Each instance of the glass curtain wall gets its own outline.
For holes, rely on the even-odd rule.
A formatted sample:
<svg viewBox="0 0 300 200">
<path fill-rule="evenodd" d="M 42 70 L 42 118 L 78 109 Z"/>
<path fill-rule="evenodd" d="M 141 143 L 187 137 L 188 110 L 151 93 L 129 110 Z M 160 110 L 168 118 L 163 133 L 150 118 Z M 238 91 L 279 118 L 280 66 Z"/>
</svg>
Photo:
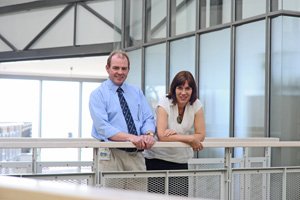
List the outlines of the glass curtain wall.
<svg viewBox="0 0 300 200">
<path fill-rule="evenodd" d="M 0 92 L 1 96 L 0 101 L 0 122 L 5 123 L 9 123 L 13 122 L 18 123 L 28 122 L 32 123 L 32 137 L 38 137 L 39 127 L 40 127 L 39 123 L 39 119 L 40 107 L 37 105 L 40 105 L 40 81 L 36 80 L 22 80 L 14 79 L 16 80 L 8 79 L 0 79 Z"/>
<path fill-rule="evenodd" d="M 293 70 L 285 71 L 287 67 L 283 61 L 285 57 L 297 59 L 298 53 L 293 47 L 288 52 L 284 47 L 289 45 L 295 47 L 297 43 L 298 25 L 296 20 L 291 20 L 287 17 L 277 17 L 272 20 L 272 33 L 268 32 L 267 20 L 261 20 L 262 17 L 271 17 L 267 7 L 270 3 L 271 12 L 276 10 L 299 11 L 298 1 L 292 0 L 271 0 L 270 2 L 257 0 L 202 0 L 198 1 L 194 0 L 187 1 L 179 0 L 173 1 L 161 0 L 144 1 L 132 0 L 127 0 L 125 6 L 125 48 L 133 58 L 134 62 L 141 63 L 141 70 L 137 74 L 141 73 L 141 85 L 144 85 L 145 94 L 154 114 L 158 100 L 164 97 L 168 86 L 175 74 L 180 70 L 189 70 L 193 72 L 199 84 L 199 96 L 204 105 L 207 137 L 254 137 L 277 136 L 281 137 L 282 130 L 288 129 L 294 137 L 286 135 L 287 140 L 296 140 L 297 130 L 295 125 L 287 126 L 282 116 L 272 114 L 279 112 L 278 106 L 282 107 L 287 91 L 293 94 L 293 87 L 299 87 L 296 83 L 290 83 L 292 77 L 298 73 L 290 74 Z M 271 68 L 270 114 L 265 112 L 270 104 L 266 100 L 266 76 L 266 52 L 269 35 L 272 39 Z M 205 149 L 199 156 L 216 157 L 224 155 L 222 151 L 213 150 L 209 153 Z M 294 116 L 286 119 L 297 119 L 296 111 L 287 109 L 284 113 L 288 116 Z M 266 133 L 265 117 L 270 115 L 270 133 Z M 250 156 L 261 156 L 263 151 L 251 149 Z M 235 151 L 236 157 L 240 157 L 243 153 L 238 147 Z M 282 157 L 290 152 L 281 151 Z M 287 89 L 283 91 L 283 85 L 288 85 Z M 230 100 L 230 93 L 234 99 Z M 281 22 L 275 25 L 276 20 Z M 230 121 L 232 115 L 234 122 Z M 285 84 L 285 78 L 289 82 Z M 234 36 L 233 41 L 229 39 Z M 230 91 L 231 86 L 234 91 Z"/>
<path fill-rule="evenodd" d="M 146 41 L 149 42 L 153 40 L 155 40 L 162 39 L 166 37 L 167 30 L 166 26 L 167 22 L 167 0 L 152 0 L 150 1 L 146 1 L 146 23 L 145 21 L 146 27 Z"/>
<path fill-rule="evenodd" d="M 92 121 L 89 112 L 88 104 L 90 92 L 100 85 L 99 83 L 87 82 L 50 81 L 11 79 L 0 79 L 0 93 L 2 94 L 0 100 L 0 123 L 23 123 L 28 122 L 32 124 L 31 137 L 36 138 L 40 137 L 45 138 L 79 138 L 77 137 L 91 138 Z M 75 149 L 41 149 L 40 161 L 52 161 L 56 160 L 65 161 L 74 161 L 78 160 L 78 151 Z M 92 153 L 91 149 L 83 149 L 81 153 L 81 160 L 92 160 Z"/>
<path fill-rule="evenodd" d="M 128 55 L 130 60 L 130 70 L 128 75 L 126 79 L 126 82 L 132 85 L 134 85 L 140 88 L 142 88 L 142 60 L 141 62 L 142 56 L 142 51 L 143 50 L 139 49 L 138 50 L 127 52 Z"/>
<path fill-rule="evenodd" d="M 222 24 L 229 23 L 231 20 L 231 0 L 201 0 L 199 1 L 200 5 L 200 14 L 199 12 L 200 18 L 200 25 L 201 29 L 210 27 Z"/>
<path fill-rule="evenodd" d="M 125 46 L 128 47 L 142 44 L 142 22 L 143 16 L 142 18 L 143 10 L 143 1 L 137 0 L 125 0 L 127 1 L 123 1 L 125 5 L 127 11 L 124 17 L 125 17 L 125 38 L 126 38 L 125 42 Z"/>
<path fill-rule="evenodd" d="M 89 98 L 92 91 L 101 85 L 101 83 L 93 82 L 83 82 L 82 84 L 82 88 L 81 107 L 81 137 L 84 138 L 91 138 L 92 126 L 92 122 L 89 110 Z M 81 160 L 91 160 L 93 159 L 93 155 L 92 151 L 94 151 L 90 148 L 82 148 L 81 151 Z"/>
<path fill-rule="evenodd" d="M 300 78 L 300 51 L 299 47 L 300 43 L 300 18 L 284 16 L 280 16 L 272 19 L 271 61 L 271 91 L 270 134 L 271 137 L 278 137 L 282 141 L 300 141 Z M 272 153 L 272 166 L 300 166 L 300 148 L 276 148 Z"/>
<path fill-rule="evenodd" d="M 236 10 L 236 14 L 235 19 L 238 20 L 248 18 L 266 13 L 266 0 L 236 0 L 235 3 Z"/>
<path fill-rule="evenodd" d="M 83 86 L 78 82 L 54 81 L 42 81 L 42 115 L 41 138 L 76 138 L 80 137 L 91 138 L 91 134 L 92 122 L 89 113 L 88 103 L 90 92 L 100 85 L 97 83 L 84 83 Z M 40 157 L 41 161 L 53 161 L 57 160 L 62 161 L 74 161 L 78 160 L 78 150 L 72 148 L 70 149 L 41 149 L 41 155 Z M 91 151 L 84 150 L 82 153 L 82 160 L 92 159 L 91 155 Z"/>
<path fill-rule="evenodd" d="M 121 27 L 121 8 L 117 5 L 120 5 L 116 2 L 121 0 L 114 1 L 91 1 L 80 4 L 78 4 L 77 11 L 77 20 L 76 29 L 77 33 L 76 42 L 78 45 L 91 44 L 113 42 L 120 42 L 121 38 L 121 32 L 119 31 Z M 101 20 L 99 20 L 99 15 L 101 16 L 109 22 L 114 24 L 115 26 L 114 28 L 109 26 L 108 24 Z M 94 10 L 97 14 L 90 12 L 88 9 Z M 91 24 L 97 24 L 97 26 L 91 26 Z"/>
<path fill-rule="evenodd" d="M 224 138 L 229 137 L 230 107 L 230 29 L 225 29 L 221 30 L 200 35 L 200 51 L 199 58 L 200 62 L 199 67 L 199 96 L 203 105 L 206 130 L 206 137 L 219 137 Z M 224 157 L 224 148 L 207 148 L 200 152 L 199 151 L 199 156 L 208 158 L 215 157 Z"/>
<path fill-rule="evenodd" d="M 282 0 L 282 9 L 284 10 L 299 11 L 300 11 L 300 1 L 298 0 Z M 279 0 L 279 4 L 281 1 Z"/>
<path fill-rule="evenodd" d="M 271 0 L 272 11 L 281 10 L 300 11 L 300 2 L 297 0 Z"/>
<path fill-rule="evenodd" d="M 41 137 L 46 138 L 78 138 L 78 127 L 79 111 L 78 113 L 79 105 L 79 83 L 77 82 L 48 81 L 43 81 L 42 86 L 42 117 L 42 132 Z"/>
<path fill-rule="evenodd" d="M 265 20 L 238 26 L 236 30 L 235 78 L 235 84 L 234 127 L 234 137 L 265 137 L 264 131 L 265 103 L 265 37 Z M 242 151 L 239 151 L 239 156 L 242 156 Z"/>
<path fill-rule="evenodd" d="M 190 1 L 182 0 L 174 0 L 169 2 L 171 2 L 171 34 L 172 36 L 177 35 L 178 35 L 192 31 L 196 30 L 196 0 L 188 0 Z"/>
<path fill-rule="evenodd" d="M 156 116 L 156 108 L 158 101 L 166 95 L 166 45 L 164 44 L 158 44 L 160 45 L 156 45 L 149 47 L 148 46 L 145 50 L 145 95 L 150 106 L 152 110 L 154 116 Z"/>
<path fill-rule="evenodd" d="M 185 38 L 178 40 L 170 42 L 170 74 L 169 78 L 170 82 L 170 84 L 177 73 L 183 70 L 190 71 L 193 75 L 195 78 L 195 37 L 187 37 L 189 38 Z"/>
</svg>

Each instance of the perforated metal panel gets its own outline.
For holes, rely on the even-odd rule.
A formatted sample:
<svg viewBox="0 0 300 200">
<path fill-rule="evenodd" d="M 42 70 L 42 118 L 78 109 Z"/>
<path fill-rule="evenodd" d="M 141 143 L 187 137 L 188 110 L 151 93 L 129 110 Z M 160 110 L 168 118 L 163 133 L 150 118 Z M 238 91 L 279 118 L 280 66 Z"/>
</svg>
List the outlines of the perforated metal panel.
<svg viewBox="0 0 300 200">
<path fill-rule="evenodd" d="M 286 187 L 287 188 L 286 195 L 286 199 L 289 200 L 296 200 L 300 199 L 300 172 L 289 172 L 288 174 L 287 172 Z"/>
<path fill-rule="evenodd" d="M 47 181 L 64 183 L 71 184 L 83 185 L 87 185 L 91 186 L 94 185 L 94 173 L 81 173 L 67 174 L 63 174 L 59 173 L 61 174 L 47 174 L 29 175 L 15 175 L 16 177 L 20 176 L 25 178 L 29 178 Z"/>
<path fill-rule="evenodd" d="M 81 167 L 73 166 L 62 166 L 60 167 L 42 167 L 41 170 L 42 168 L 42 173 L 46 174 L 51 173 L 68 173 L 85 172 L 92 172 L 92 167 L 90 166 L 79 166 Z"/>
<path fill-rule="evenodd" d="M 193 171 L 177 173 L 171 171 L 159 171 L 159 174 L 151 174 L 147 173 L 143 174 L 143 177 L 147 176 L 147 178 L 138 177 L 138 174 L 130 174 L 130 172 L 127 172 L 128 177 L 136 177 L 134 178 L 120 178 L 120 173 L 108 172 L 102 172 L 102 177 L 103 187 L 126 190 L 147 191 L 153 193 L 172 195 L 177 196 L 192 197 L 208 199 L 224 199 L 224 185 L 222 184 L 224 180 L 224 172 L 207 172 Z M 166 173 L 162 175 L 162 172 Z M 185 176 L 181 175 L 185 173 Z"/>
<path fill-rule="evenodd" d="M 233 183 L 234 190 L 233 195 L 234 193 L 234 199 L 237 200 L 243 199 L 256 200 L 268 199 L 267 196 L 267 180 L 269 176 L 268 174 L 235 174 L 233 177 L 234 185 Z"/>
<path fill-rule="evenodd" d="M 233 172 L 233 200 L 241 200 L 239 199 L 247 200 L 260 200 L 264 199 L 269 200 L 281 200 L 283 196 L 283 192 L 285 188 L 283 188 L 284 183 L 283 180 L 283 173 L 279 171 L 278 172 L 274 172 L 266 170 L 259 170 L 255 171 L 251 170 L 247 170 L 239 172 Z M 289 199 L 287 194 L 287 199 L 295 200 L 299 198 L 296 191 L 299 190 L 300 181 L 297 182 L 296 179 L 293 184 L 298 188 L 291 189 L 290 186 L 291 193 L 294 196 Z M 300 175 L 300 172 L 297 172 L 298 176 Z M 286 188 L 289 188 L 288 184 Z"/>
<path fill-rule="evenodd" d="M 23 174 L 25 173 L 26 175 L 27 171 L 27 168 L 10 167 L 9 167 L 1 167 L 0 170 L 0 174 Z"/>
<path fill-rule="evenodd" d="M 275 200 L 279 199 L 281 200 L 283 196 L 282 197 L 283 185 L 283 174 L 277 173 L 272 173 L 274 174 L 270 174 L 270 184 L 269 188 L 270 194 L 270 200 Z"/>
<path fill-rule="evenodd" d="M 224 169 L 225 167 L 224 163 L 203 163 L 201 164 L 189 164 L 189 169 L 193 169 L 197 170 L 204 169 Z"/>
<path fill-rule="evenodd" d="M 86 179 L 79 179 L 81 180 L 77 179 L 70 179 L 66 180 L 51 180 L 51 182 L 67 183 L 73 184 L 84 185 L 88 185 L 88 180 Z"/>
<path fill-rule="evenodd" d="M 188 189 L 190 190 L 189 197 L 199 197 L 209 199 L 222 199 L 222 189 L 221 180 L 222 180 L 221 176 L 215 175 L 216 176 L 212 175 L 208 176 L 204 176 L 190 177 L 190 186 L 192 186 Z"/>
<path fill-rule="evenodd" d="M 0 162 L 0 174 L 23 174 L 32 173 L 32 163 L 30 162 Z"/>
<path fill-rule="evenodd" d="M 130 190 L 147 192 L 147 178 L 105 178 L 107 179 L 103 179 L 103 186 L 105 187 L 117 189 L 126 190 Z"/>
</svg>

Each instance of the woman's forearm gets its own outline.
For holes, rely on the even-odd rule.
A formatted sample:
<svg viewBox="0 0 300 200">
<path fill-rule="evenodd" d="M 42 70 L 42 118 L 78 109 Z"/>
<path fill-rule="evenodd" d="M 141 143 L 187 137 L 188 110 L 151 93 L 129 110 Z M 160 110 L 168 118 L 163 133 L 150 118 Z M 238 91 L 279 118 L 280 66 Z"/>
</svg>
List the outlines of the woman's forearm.
<svg viewBox="0 0 300 200">
<path fill-rule="evenodd" d="M 191 143 L 194 139 L 195 136 L 193 135 L 186 135 L 174 134 L 176 135 L 171 135 L 167 137 L 163 136 L 159 137 L 159 141 L 166 142 L 178 142 Z"/>
</svg>

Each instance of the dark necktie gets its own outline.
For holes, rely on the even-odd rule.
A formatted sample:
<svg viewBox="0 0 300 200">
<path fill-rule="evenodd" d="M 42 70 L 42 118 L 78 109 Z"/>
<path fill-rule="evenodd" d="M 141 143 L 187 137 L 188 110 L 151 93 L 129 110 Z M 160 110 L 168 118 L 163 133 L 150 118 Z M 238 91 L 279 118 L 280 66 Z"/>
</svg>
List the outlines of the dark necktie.
<svg viewBox="0 0 300 200">
<path fill-rule="evenodd" d="M 128 130 L 128 133 L 130 133 L 134 135 L 137 135 L 137 133 L 135 125 L 129 108 L 127 103 L 123 95 L 123 91 L 122 88 L 119 87 L 117 90 L 119 99 L 123 114 L 124 115 Z"/>
</svg>

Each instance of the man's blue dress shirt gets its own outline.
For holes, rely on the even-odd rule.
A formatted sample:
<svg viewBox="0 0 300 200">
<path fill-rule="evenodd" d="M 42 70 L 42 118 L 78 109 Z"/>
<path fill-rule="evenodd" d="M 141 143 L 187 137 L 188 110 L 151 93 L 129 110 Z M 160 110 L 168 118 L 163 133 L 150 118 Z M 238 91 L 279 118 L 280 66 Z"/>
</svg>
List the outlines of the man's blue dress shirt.
<svg viewBox="0 0 300 200">
<path fill-rule="evenodd" d="M 90 96 L 89 106 L 90 112 L 93 122 L 92 132 L 92 136 L 97 139 L 107 141 L 111 141 L 107 138 L 109 138 L 120 132 L 124 132 L 128 133 L 126 122 L 121 108 L 117 92 L 118 86 L 115 84 L 108 78 L 107 81 L 103 82 L 100 86 L 93 91 Z M 146 131 L 152 130 L 151 131 L 155 132 L 155 121 L 152 112 L 142 91 L 138 87 L 130 85 L 124 82 L 121 87 L 124 92 L 123 94 L 127 102 L 133 118 L 137 131 L 137 135 L 144 135 Z"/>
</svg>

